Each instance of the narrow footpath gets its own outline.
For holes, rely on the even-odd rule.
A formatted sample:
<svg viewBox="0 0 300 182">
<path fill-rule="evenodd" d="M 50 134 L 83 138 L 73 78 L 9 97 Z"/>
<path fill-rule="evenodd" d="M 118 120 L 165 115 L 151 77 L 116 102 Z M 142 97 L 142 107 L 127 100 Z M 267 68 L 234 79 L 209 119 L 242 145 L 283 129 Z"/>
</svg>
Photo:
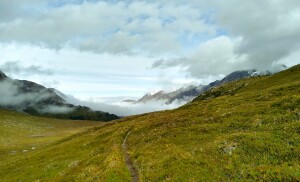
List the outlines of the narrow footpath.
<svg viewBox="0 0 300 182">
<path fill-rule="evenodd" d="M 131 161 L 131 157 L 128 152 L 127 139 L 131 132 L 131 130 L 129 130 L 126 135 L 123 141 L 122 146 L 123 151 L 125 158 L 125 162 L 128 169 L 131 175 L 132 181 L 133 182 L 139 182 L 139 176 L 138 171 L 133 164 L 132 159 Z"/>
</svg>

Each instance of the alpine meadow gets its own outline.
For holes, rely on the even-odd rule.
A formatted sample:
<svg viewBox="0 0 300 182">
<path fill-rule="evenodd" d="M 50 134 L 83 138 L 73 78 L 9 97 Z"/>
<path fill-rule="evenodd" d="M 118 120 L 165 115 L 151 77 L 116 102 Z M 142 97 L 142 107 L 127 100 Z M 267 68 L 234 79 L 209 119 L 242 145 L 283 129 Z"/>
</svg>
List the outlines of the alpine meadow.
<svg viewBox="0 0 300 182">
<path fill-rule="evenodd" d="M 167 0 L 160 1 L 128 0 L 0 0 L 0 182 L 209 182 L 300 181 L 300 0 L 251 0 L 247 1 L 229 0 Z"/>
<path fill-rule="evenodd" d="M 131 175 L 126 165 L 122 143 L 126 135 L 130 132 L 127 139 L 128 150 L 134 165 L 138 170 L 141 181 L 231 181 L 295 181 L 300 180 L 300 166 L 299 162 L 300 142 L 300 95 L 300 66 L 296 66 L 290 69 L 271 76 L 265 76 L 245 79 L 218 87 L 202 94 L 190 103 L 174 110 L 146 114 L 128 117 L 58 140 L 37 150 L 17 155 L 8 156 L 0 163 L 2 181 L 33 181 L 39 179 L 43 181 L 131 181 Z M 30 141 L 22 140 L 22 144 Z M 62 126 L 66 131 L 69 127 Z M 20 113 L 19 118 L 23 118 Z"/>
</svg>

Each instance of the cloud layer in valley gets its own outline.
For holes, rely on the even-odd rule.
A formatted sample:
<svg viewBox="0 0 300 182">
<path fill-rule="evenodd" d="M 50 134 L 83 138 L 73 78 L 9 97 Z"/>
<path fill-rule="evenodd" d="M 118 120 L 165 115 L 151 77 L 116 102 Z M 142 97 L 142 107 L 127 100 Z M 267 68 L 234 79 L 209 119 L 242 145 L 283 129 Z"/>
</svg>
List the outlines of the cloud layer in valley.
<svg viewBox="0 0 300 182">
<path fill-rule="evenodd" d="M 122 98 L 106 98 L 95 100 L 90 100 L 88 101 L 84 100 L 80 100 L 72 96 L 68 96 L 66 100 L 70 103 L 74 104 L 75 105 L 84 105 L 89 107 L 93 109 L 94 110 L 99 110 L 107 112 L 116 114 L 119 116 L 126 116 L 139 114 L 157 111 L 173 109 L 185 104 L 185 102 L 175 102 L 166 106 L 165 101 L 155 101 L 144 103 L 140 103 L 136 104 L 126 103 L 122 102 Z"/>
</svg>

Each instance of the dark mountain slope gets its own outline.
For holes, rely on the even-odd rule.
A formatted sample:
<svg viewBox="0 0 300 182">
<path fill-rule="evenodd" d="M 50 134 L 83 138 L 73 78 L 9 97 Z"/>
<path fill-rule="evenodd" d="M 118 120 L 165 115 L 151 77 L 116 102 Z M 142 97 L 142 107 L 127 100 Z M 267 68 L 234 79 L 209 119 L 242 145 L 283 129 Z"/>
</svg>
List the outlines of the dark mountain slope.
<svg viewBox="0 0 300 182">
<path fill-rule="evenodd" d="M 94 111 L 87 107 L 79 106 L 75 106 L 66 102 L 64 98 L 58 95 L 56 90 L 47 88 L 43 86 L 33 82 L 25 80 L 15 80 L 7 77 L 4 73 L 0 72 L 0 94 L 3 98 L 0 98 L 0 107 L 19 111 L 34 115 L 41 116 L 51 117 L 65 119 L 82 120 L 86 120 L 109 121 L 119 118 L 115 115 L 104 112 L 98 111 Z"/>
<path fill-rule="evenodd" d="M 7 77 L 1 70 L 0 73 L 0 81 L 7 78 Z"/>
</svg>

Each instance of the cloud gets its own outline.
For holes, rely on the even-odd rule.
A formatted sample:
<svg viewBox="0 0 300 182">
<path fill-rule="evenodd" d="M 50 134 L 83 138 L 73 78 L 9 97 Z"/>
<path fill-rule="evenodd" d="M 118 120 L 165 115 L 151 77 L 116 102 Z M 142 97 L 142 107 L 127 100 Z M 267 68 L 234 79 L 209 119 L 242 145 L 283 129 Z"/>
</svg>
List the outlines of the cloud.
<svg viewBox="0 0 300 182">
<path fill-rule="evenodd" d="M 173 4 L 164 4 L 156 2 L 134 1 L 130 2 L 120 1 L 113 3 L 106 1 L 90 2 L 86 2 L 79 4 L 66 4 L 62 6 L 46 8 L 42 6 L 43 11 L 39 12 L 35 15 L 23 17 L 19 17 L 13 21 L 0 23 L 0 41 L 5 42 L 29 43 L 35 45 L 57 49 L 68 46 L 85 51 L 91 51 L 99 53 L 107 52 L 114 54 L 130 54 L 134 53 L 161 54 L 173 53 L 181 50 L 184 46 L 182 42 L 187 41 L 185 37 L 193 37 L 203 34 L 210 34 L 213 36 L 215 32 L 213 27 L 208 25 L 201 18 L 201 11 L 191 6 L 177 6 Z"/>
<path fill-rule="evenodd" d="M 160 81 L 165 85 L 166 81 L 170 83 L 176 82 L 177 78 L 201 80 L 210 77 L 216 77 L 241 69 L 255 69 L 265 70 L 279 63 L 291 66 L 300 62 L 297 57 L 300 51 L 300 39 L 298 35 L 300 31 L 300 2 L 295 0 L 277 0 L 261 1 L 257 0 L 247 1 L 229 0 L 220 4 L 220 0 L 188 0 L 153 0 L 149 1 L 135 0 L 120 1 L 116 0 L 65 0 L 61 1 L 43 0 L 13 0 L 9 1 L 0 1 L 0 45 L 18 45 L 14 54 L 19 54 L 21 44 L 28 48 L 22 54 L 23 58 L 1 60 L 26 60 L 27 64 L 40 64 L 46 67 L 55 63 L 55 73 L 60 72 L 61 76 L 54 79 L 61 82 L 61 90 L 67 93 L 82 95 L 89 97 L 92 93 L 94 97 L 101 95 L 109 96 L 116 95 L 129 95 L 125 89 L 117 89 L 131 87 L 130 95 L 136 95 L 159 86 Z M 141 76 L 156 78 L 157 82 L 147 80 L 141 81 L 134 79 Z M 153 70 L 145 69 L 146 65 L 151 64 L 153 60 L 159 60 L 152 66 Z M 72 56 L 64 50 L 72 50 Z M 32 55 L 38 55 L 35 61 Z M 171 70 L 176 70 L 174 74 L 170 74 Z M 32 52 L 36 49 L 40 51 Z"/>
<path fill-rule="evenodd" d="M 198 46 L 189 56 L 185 57 L 166 60 L 159 60 L 155 62 L 152 66 L 152 68 L 166 68 L 170 67 L 179 66 L 184 67 L 185 71 L 186 71 L 193 77 L 205 77 L 206 75 L 210 75 L 227 74 L 234 70 L 247 69 L 248 64 L 246 55 L 241 55 L 239 56 L 234 53 L 235 46 L 239 43 L 239 40 L 232 40 L 226 36 L 219 36 L 204 43 Z"/>
<path fill-rule="evenodd" d="M 7 60 L 22 60 L 21 63 L 27 67 L 31 65 L 37 65 L 44 69 L 50 69 L 54 74 L 50 76 L 40 75 L 31 75 L 27 76 L 21 75 L 10 75 L 15 78 L 24 80 L 30 80 L 48 87 L 53 87 L 65 93 L 74 95 L 80 98 L 100 97 L 125 96 L 133 96 L 142 97 L 148 90 L 155 89 L 171 89 L 166 86 L 178 88 L 182 86 L 183 80 L 185 84 L 190 82 L 188 78 L 182 77 L 185 73 L 177 69 L 157 70 L 149 69 L 152 63 L 156 59 L 143 56 L 135 56 L 100 54 L 65 49 L 58 51 L 28 46 L 0 46 L 1 55 L 0 60 L 0 65 Z M 165 79 L 164 84 L 160 82 L 161 78 Z M 164 77 L 162 76 L 162 72 L 166 72 Z M 165 81 L 170 81 L 167 84 Z M 57 82 L 52 82 L 56 80 Z"/>
<path fill-rule="evenodd" d="M 258 0 L 243 2 L 236 0 L 230 0 L 225 3 L 221 3 L 217 0 L 207 2 L 204 7 L 213 11 L 210 15 L 210 20 L 218 29 L 222 33 L 216 37 L 211 38 L 202 42 L 186 56 L 178 56 L 174 58 L 163 60 L 159 60 L 153 64 L 153 68 L 161 68 L 163 69 L 176 66 L 182 66 L 191 75 L 195 77 L 201 78 L 206 74 L 226 74 L 241 69 L 247 69 L 272 70 L 277 63 L 281 63 L 289 65 L 300 63 L 299 59 L 292 61 L 288 58 L 300 51 L 300 39 L 298 35 L 300 31 L 300 26 L 298 22 L 300 21 L 300 3 L 297 1 L 286 1 L 282 0 L 274 1 L 260 1 Z M 194 5 L 199 7 L 199 4 L 193 0 Z M 181 4 L 183 1 L 178 0 L 177 3 Z"/>
<path fill-rule="evenodd" d="M 216 0 L 213 5 L 216 7 L 216 23 L 221 27 L 229 32 L 232 37 L 241 37 L 242 41 L 235 47 L 235 55 L 247 55 L 252 67 L 257 68 L 268 68 L 272 63 L 287 57 L 300 49 L 300 36 L 299 38 L 300 27 L 299 23 L 300 19 L 300 2 L 294 0 L 290 1 L 280 0 L 263 1 L 255 0 L 241 3 L 239 0 L 231 0 L 221 4 Z"/>
<path fill-rule="evenodd" d="M 25 66 L 20 63 L 22 62 L 16 61 L 10 61 L 6 62 L 1 65 L 0 66 L 0 70 L 8 74 L 19 75 L 27 76 L 32 75 L 48 75 L 48 76 L 53 74 L 53 71 L 49 69 L 45 69 L 40 66 L 33 65 L 29 66 Z"/>
<path fill-rule="evenodd" d="M 34 16 L 42 11 L 41 6 L 45 6 L 46 5 L 48 0 L 21 0 L 23 1 L 15 0 L 10 0 L 8 1 L 0 1 L 0 23 L 3 22 L 5 22 L 12 21 L 21 17 L 26 18 L 24 17 L 29 17 Z"/>
<path fill-rule="evenodd" d="M 71 103 L 75 105 L 80 105 L 87 106 L 93 109 L 94 110 L 100 110 L 106 112 L 117 114 L 119 116 L 127 116 L 145 113 L 157 111 L 173 109 L 178 107 L 186 103 L 186 102 L 175 102 L 171 104 L 167 105 L 166 106 L 165 101 L 156 101 L 144 103 L 136 104 L 128 104 L 122 103 L 122 99 L 117 102 L 116 102 L 115 98 L 112 98 L 112 102 L 109 102 L 109 100 L 105 99 L 105 102 L 98 101 L 96 100 L 92 100 L 88 101 L 80 100 L 74 97 L 69 95 L 67 99 L 66 97 L 67 102 Z"/>
</svg>

